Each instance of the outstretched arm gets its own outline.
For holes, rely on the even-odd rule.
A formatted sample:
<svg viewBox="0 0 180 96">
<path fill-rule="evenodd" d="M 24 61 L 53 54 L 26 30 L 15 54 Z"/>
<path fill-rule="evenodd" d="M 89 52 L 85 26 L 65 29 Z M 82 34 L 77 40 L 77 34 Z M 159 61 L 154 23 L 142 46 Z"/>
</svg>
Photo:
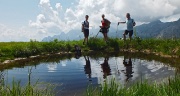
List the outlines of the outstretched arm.
<svg viewBox="0 0 180 96">
<path fill-rule="evenodd" d="M 118 22 L 118 25 L 121 23 L 123 24 L 127 22 L 125 21 L 126 22 Z"/>
</svg>

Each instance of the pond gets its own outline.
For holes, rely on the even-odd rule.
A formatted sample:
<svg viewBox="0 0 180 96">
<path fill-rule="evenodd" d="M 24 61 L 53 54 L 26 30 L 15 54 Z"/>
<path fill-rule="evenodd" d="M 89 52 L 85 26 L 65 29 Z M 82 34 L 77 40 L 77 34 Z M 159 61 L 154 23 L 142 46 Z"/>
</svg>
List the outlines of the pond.
<svg viewBox="0 0 180 96">
<path fill-rule="evenodd" d="M 147 79 L 151 81 L 156 81 L 158 82 L 164 79 L 175 75 L 176 71 L 176 67 L 170 64 L 166 59 L 162 60 L 162 59 L 158 60 L 155 56 L 148 57 L 147 55 L 137 55 L 134 53 L 117 53 L 105 54 L 102 52 L 94 54 L 84 54 L 81 56 L 70 54 L 72 55 L 60 56 L 57 55 L 53 56 L 48 56 L 41 58 L 33 59 L 28 61 L 15 63 L 19 66 L 13 66 L 3 69 L 1 69 L 5 76 L 5 82 L 10 84 L 14 77 L 14 80 L 20 80 L 22 85 L 27 84 L 29 79 L 31 83 L 35 83 L 38 79 L 39 82 L 45 82 L 57 85 L 55 89 L 57 93 L 55 94 L 58 96 L 82 96 L 90 83 L 93 86 L 97 86 L 101 84 L 106 80 L 108 82 L 114 78 L 118 82 L 119 82 L 123 85 L 130 85 L 134 82 L 144 79 Z M 30 77 L 28 74 L 31 72 Z"/>
</svg>

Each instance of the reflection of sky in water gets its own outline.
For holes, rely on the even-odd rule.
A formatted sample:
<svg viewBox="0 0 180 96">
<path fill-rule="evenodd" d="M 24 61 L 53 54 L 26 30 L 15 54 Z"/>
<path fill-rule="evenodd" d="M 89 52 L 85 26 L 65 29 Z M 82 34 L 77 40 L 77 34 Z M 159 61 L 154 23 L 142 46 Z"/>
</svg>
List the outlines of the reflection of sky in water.
<svg viewBox="0 0 180 96">
<path fill-rule="evenodd" d="M 57 64 L 51 63 L 47 65 L 48 71 L 49 72 L 56 72 L 57 68 Z"/>
<path fill-rule="evenodd" d="M 31 81 L 34 82 L 39 79 L 39 81 L 48 82 L 56 84 L 64 84 L 60 87 L 57 87 L 57 89 L 62 89 L 67 90 L 63 93 L 68 93 L 68 90 L 75 91 L 83 90 L 87 88 L 88 81 L 95 85 L 103 83 L 106 78 L 108 82 L 114 78 L 118 82 L 122 84 L 131 83 L 135 81 L 141 80 L 141 78 L 143 78 L 148 79 L 153 81 L 155 80 L 159 81 L 170 76 L 173 76 L 175 72 L 174 70 L 175 69 L 168 66 L 163 64 L 163 63 L 152 60 L 153 61 L 142 60 L 133 58 L 131 59 L 132 63 L 132 65 L 124 65 L 127 63 L 123 63 L 124 57 L 125 56 L 120 56 L 122 57 L 111 57 L 108 59 L 108 63 L 104 63 L 105 59 L 106 58 L 102 57 L 95 59 L 89 58 L 90 62 L 90 65 L 85 64 L 87 63 L 84 57 L 81 57 L 78 59 L 73 58 L 69 60 L 61 60 L 57 63 L 53 62 L 47 63 L 42 63 L 38 65 L 34 66 L 28 66 L 23 68 L 17 68 L 9 69 L 7 72 L 6 78 L 7 82 L 11 82 L 13 77 L 17 78 L 15 79 L 17 80 L 21 80 L 23 84 L 24 82 L 25 84 L 28 80 L 28 68 L 32 67 L 32 72 Z M 126 58 L 125 59 L 125 60 L 128 64 L 129 60 L 130 59 Z M 109 75 L 109 71 L 110 73 L 112 75 Z"/>
</svg>

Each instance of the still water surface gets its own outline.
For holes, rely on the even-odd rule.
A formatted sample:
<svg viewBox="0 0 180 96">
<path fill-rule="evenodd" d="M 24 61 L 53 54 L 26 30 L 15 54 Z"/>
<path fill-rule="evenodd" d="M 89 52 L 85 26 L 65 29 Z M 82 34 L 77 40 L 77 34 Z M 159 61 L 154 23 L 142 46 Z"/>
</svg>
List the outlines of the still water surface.
<svg viewBox="0 0 180 96">
<path fill-rule="evenodd" d="M 60 59 L 55 61 L 47 62 L 39 60 L 39 62 L 38 63 L 34 65 L 30 65 L 19 68 L 15 67 L 11 69 L 8 69 L 4 70 L 6 82 L 8 83 L 12 82 L 13 76 L 15 80 L 20 80 L 22 85 L 27 84 L 29 78 L 31 82 L 31 83 L 35 82 L 39 79 L 39 82 L 46 82 L 54 84 L 58 85 L 55 89 L 57 92 L 57 96 L 80 96 L 84 93 L 87 88 L 88 85 L 91 84 L 94 86 L 98 86 L 98 85 L 103 83 L 105 80 L 110 81 L 113 77 L 118 82 L 119 82 L 123 85 L 128 85 L 132 84 L 132 83 L 142 79 L 147 79 L 151 81 L 160 81 L 165 78 L 167 78 L 171 76 L 174 76 L 175 72 L 175 68 L 168 65 L 155 60 L 151 60 L 141 59 L 134 57 L 129 56 L 125 56 L 121 55 L 123 56 L 101 56 L 97 57 L 89 56 L 82 56 L 78 58 L 73 58 L 61 60 Z M 32 67 L 31 73 L 32 71 L 30 78 L 28 76 L 29 72 L 29 71 Z"/>
</svg>

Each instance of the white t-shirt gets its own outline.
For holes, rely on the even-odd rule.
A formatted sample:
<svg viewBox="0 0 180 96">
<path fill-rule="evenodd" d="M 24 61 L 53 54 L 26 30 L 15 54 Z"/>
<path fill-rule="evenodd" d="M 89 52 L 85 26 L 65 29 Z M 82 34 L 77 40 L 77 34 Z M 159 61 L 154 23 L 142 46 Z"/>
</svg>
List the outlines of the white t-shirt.
<svg viewBox="0 0 180 96">
<path fill-rule="evenodd" d="M 133 26 L 134 20 L 130 18 L 131 19 L 126 19 L 127 29 L 129 31 L 133 30 Z"/>
<path fill-rule="evenodd" d="M 84 25 L 84 29 L 89 29 L 89 22 L 85 20 L 85 21 L 81 23 Z"/>
</svg>

